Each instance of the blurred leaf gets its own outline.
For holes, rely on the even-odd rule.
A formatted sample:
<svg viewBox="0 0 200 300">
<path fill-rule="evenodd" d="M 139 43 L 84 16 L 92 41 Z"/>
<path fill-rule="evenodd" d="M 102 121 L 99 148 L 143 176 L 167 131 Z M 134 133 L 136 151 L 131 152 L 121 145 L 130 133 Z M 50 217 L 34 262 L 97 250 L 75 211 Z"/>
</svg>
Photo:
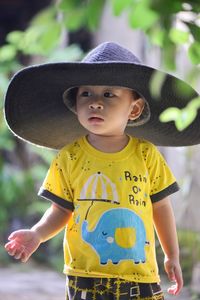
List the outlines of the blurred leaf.
<svg viewBox="0 0 200 300">
<path fill-rule="evenodd" d="M 197 115 L 197 112 L 200 107 L 200 97 L 196 97 L 198 98 L 194 98 L 185 108 L 181 109 L 173 107 L 171 107 L 162 112 L 159 117 L 160 121 L 165 123 L 166 122 L 174 121 L 177 129 L 180 131 L 182 131 L 190 125 L 195 119 Z"/>
<path fill-rule="evenodd" d="M 158 71 L 155 70 L 152 75 L 149 85 L 150 85 L 150 90 L 151 94 L 154 98 L 158 98 L 161 92 L 161 90 L 167 75 L 166 74 L 166 73 Z"/>
<path fill-rule="evenodd" d="M 195 88 L 197 88 L 199 80 L 200 80 L 200 67 L 196 66 L 193 67 L 193 69 L 192 67 L 190 71 L 189 69 L 186 77 L 186 82 L 189 82 L 191 85 L 192 86 Z"/>
<path fill-rule="evenodd" d="M 0 126 L 1 131 L 0 132 L 0 149 L 11 151 L 13 150 L 15 145 L 14 146 L 14 141 L 12 137 L 10 135 L 7 128 L 5 129 L 7 130 L 2 130 Z"/>
<path fill-rule="evenodd" d="M 23 34 L 21 37 L 20 41 L 18 45 L 18 49 L 22 51 L 27 54 L 29 54 L 30 49 L 31 49 L 33 44 L 35 43 L 38 38 L 40 34 L 40 29 L 39 31 L 37 27 L 29 27 Z M 39 45 L 35 45 L 35 47 L 39 48 Z"/>
<path fill-rule="evenodd" d="M 24 32 L 20 31 L 14 31 L 8 34 L 7 39 L 8 42 L 13 45 L 19 50 L 28 55 L 37 54 L 44 55 L 51 51 L 54 47 L 58 45 L 60 37 L 61 31 L 61 24 L 56 21 L 56 11 L 53 6 L 44 10 L 36 15 L 33 19 L 30 26 Z"/>
<path fill-rule="evenodd" d="M 200 13 L 200 9 L 199 0 L 193 0 L 188 3 L 192 5 L 192 10 L 193 12 Z"/>
<path fill-rule="evenodd" d="M 0 62 L 3 62 L 8 61 L 14 59 L 14 58 L 16 54 L 16 48 L 12 45 L 8 45 L 10 44 L 3 46 L 0 48 Z"/>
<path fill-rule="evenodd" d="M 140 1 L 135 4 L 130 11 L 129 16 L 129 23 L 131 27 L 136 28 L 140 28 L 140 29 L 145 31 L 155 24 L 159 19 L 159 14 L 155 11 L 150 8 L 146 2 L 147 1 Z"/>
<path fill-rule="evenodd" d="M 191 33 L 196 41 L 200 41 L 200 27 L 194 23 L 190 22 L 184 22 L 189 28 Z"/>
<path fill-rule="evenodd" d="M 189 33 L 178 29 L 176 28 L 172 28 L 169 33 L 169 36 L 172 42 L 174 42 L 176 44 L 186 44 L 189 40 Z"/>
<path fill-rule="evenodd" d="M 183 109 L 178 119 L 176 120 L 175 121 L 176 126 L 179 131 L 182 131 L 190 125 L 195 119 L 197 115 L 197 112 L 195 110 Z"/>
<path fill-rule="evenodd" d="M 63 62 L 72 61 L 76 61 L 81 59 L 83 55 L 83 53 L 79 46 L 73 44 L 65 48 L 61 49 L 57 49 L 50 54 L 47 60 L 47 62 L 58 62 L 65 61 Z"/>
<path fill-rule="evenodd" d="M 105 2 L 105 0 L 91 0 L 85 3 L 84 1 L 80 1 L 76 0 L 78 1 L 62 1 L 59 5 L 59 9 L 60 7 L 62 12 L 63 10 L 63 22 L 68 30 L 73 31 L 77 30 L 82 27 L 88 27 L 88 29 L 93 31 L 98 28 L 97 27 L 100 21 L 100 17 L 101 17 Z"/>
<path fill-rule="evenodd" d="M 16 46 L 17 47 L 19 43 L 20 43 L 22 38 L 23 38 L 24 32 L 20 31 L 13 31 L 9 33 L 8 34 L 6 38 L 7 42 L 9 42 L 11 44 Z"/>
<path fill-rule="evenodd" d="M 163 52 L 162 53 L 163 57 L 162 57 L 164 65 L 165 68 L 169 70 L 174 70 L 172 71 L 176 70 L 176 60 L 175 62 L 176 54 L 176 45 L 171 42 L 168 42 L 166 47 L 163 48 Z M 166 46 L 166 42 L 165 40 L 165 44 Z"/>
<path fill-rule="evenodd" d="M 188 84 L 184 81 L 180 80 L 176 80 L 176 84 L 175 84 L 174 88 L 176 91 L 176 93 L 183 97 L 184 100 L 185 96 L 190 97 L 194 96 L 193 95 L 193 89 L 191 89 L 191 85 Z"/>
<path fill-rule="evenodd" d="M 197 111 L 200 107 L 200 97 L 195 97 L 197 98 L 192 99 L 192 101 L 190 101 L 188 105 L 187 106 L 187 107 L 189 110 L 193 110 Z"/>
<path fill-rule="evenodd" d="M 161 122 L 165 122 L 164 123 L 176 120 L 177 119 L 180 117 L 180 109 L 179 109 L 175 107 L 171 107 L 165 110 L 165 111 L 161 113 L 159 118 Z"/>
<path fill-rule="evenodd" d="M 193 64 L 200 64 L 200 42 L 196 42 L 198 41 L 195 42 L 190 46 L 188 51 L 188 55 L 190 59 Z"/>
<path fill-rule="evenodd" d="M 56 12 L 57 14 L 56 6 L 52 5 L 41 11 L 37 13 L 34 17 L 31 22 L 31 26 L 46 26 L 47 24 L 53 22 L 51 21 L 56 21 Z"/>
<path fill-rule="evenodd" d="M 151 2 L 151 6 L 150 6 L 152 9 L 157 11 L 163 18 L 163 15 L 171 15 L 179 12 L 182 11 L 182 2 L 180 1 L 175 0 L 171 1 L 154 0 L 152 1 Z"/>
<path fill-rule="evenodd" d="M 39 155 L 48 166 L 49 166 L 50 163 L 55 156 L 57 152 L 58 151 L 46 149 L 42 147 L 36 147 L 33 145 L 29 144 L 28 146 L 32 152 L 33 152 Z"/>
<path fill-rule="evenodd" d="M 62 11 L 70 11 L 72 9 L 76 8 L 79 3 L 80 5 L 80 1 L 74 0 L 61 0 L 59 4 L 58 3 L 58 8 Z"/>
<path fill-rule="evenodd" d="M 41 164 L 37 164 L 31 168 L 30 173 L 30 177 L 40 182 L 42 182 L 43 181 L 45 177 L 47 172 L 47 168 L 43 167 L 45 166 Z M 51 161 L 49 159 L 48 161 L 49 165 Z M 47 154 L 48 149 L 46 152 L 46 156 Z"/>
<path fill-rule="evenodd" d="M 11 75 L 9 75 L 16 72 L 22 67 L 21 64 L 20 65 L 19 61 L 17 61 L 16 56 L 14 59 L 9 61 L 3 62 L 1 62 L 0 73 L 1 74 L 6 76 L 10 78 Z"/>
<path fill-rule="evenodd" d="M 86 14 L 87 21 L 87 25 L 89 29 L 93 31 L 97 28 L 100 21 L 101 17 L 105 2 L 105 0 L 91 0 L 90 3 L 91 4 L 87 6 L 87 16 Z"/>
<path fill-rule="evenodd" d="M 164 122 L 174 121 L 177 129 L 180 131 L 182 131 L 186 128 L 193 122 L 196 117 L 197 113 L 195 110 L 183 109 L 182 110 L 177 108 L 172 107 L 170 108 L 165 110 L 160 116 L 160 121 L 166 123 Z"/>
<path fill-rule="evenodd" d="M 49 207 L 50 206 L 50 202 L 49 201 L 45 201 L 41 200 L 42 201 L 37 200 L 39 201 L 35 201 L 30 204 L 27 209 L 27 213 L 28 215 L 32 215 L 34 211 L 35 215 L 36 214 L 42 215 Z"/>
<path fill-rule="evenodd" d="M 31 55 L 48 55 L 48 53 L 52 51 L 58 44 L 60 40 L 61 31 L 61 27 L 60 23 L 52 22 L 45 25 L 37 26 L 33 26 L 27 29 L 24 33 L 20 42 L 18 46 L 19 50 L 23 51 L 23 53 Z"/>
<path fill-rule="evenodd" d="M 0 74 L 0 110 L 3 106 L 3 99 L 8 86 L 9 80 L 7 76 L 5 75 L 7 74 L 1 73 Z"/>
<path fill-rule="evenodd" d="M 71 12 L 64 12 L 64 21 L 63 21 L 66 27 L 69 31 L 74 31 L 84 26 L 85 26 L 85 17 L 87 9 L 86 5 L 85 7 L 80 7 L 70 11 Z"/>
<path fill-rule="evenodd" d="M 43 34 L 40 35 L 39 40 L 40 46 L 42 50 L 45 53 L 47 53 L 51 51 L 59 44 L 61 32 L 61 25 L 58 23 L 52 23 L 47 26 L 42 29 L 44 29 Z"/>
<path fill-rule="evenodd" d="M 153 44 L 158 46 L 161 47 L 163 46 L 166 34 L 165 30 L 162 28 L 158 26 L 155 26 L 151 28 L 148 33 L 150 38 L 150 40 Z"/>
<path fill-rule="evenodd" d="M 123 11 L 124 10 L 130 6 L 130 4 L 134 1 L 132 0 L 112 0 L 112 4 L 113 10 L 115 16 L 119 16 Z"/>
</svg>

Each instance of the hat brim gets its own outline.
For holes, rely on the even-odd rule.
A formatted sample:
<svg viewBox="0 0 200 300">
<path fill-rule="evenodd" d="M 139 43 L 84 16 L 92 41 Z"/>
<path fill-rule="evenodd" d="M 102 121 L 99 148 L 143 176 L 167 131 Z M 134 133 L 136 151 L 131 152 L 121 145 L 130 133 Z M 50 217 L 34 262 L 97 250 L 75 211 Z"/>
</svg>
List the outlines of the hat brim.
<svg viewBox="0 0 200 300">
<path fill-rule="evenodd" d="M 73 63 L 52 63 L 28 67 L 17 73 L 12 79 L 8 88 L 5 100 L 5 117 L 8 125 L 15 135 L 31 143 L 49 148 L 59 149 L 68 143 L 86 133 L 86 132 L 79 123 L 76 116 L 63 104 L 63 92 L 74 86 L 87 85 L 123 86 L 133 89 L 143 96 L 148 102 L 150 108 L 151 114 L 150 120 L 145 124 L 138 127 L 127 127 L 127 132 L 132 135 L 141 138 L 149 140 L 156 145 L 165 146 L 183 146 L 194 145 L 200 143 L 200 110 L 192 124 L 182 131 L 178 131 L 174 122 L 163 123 L 158 119 L 161 113 L 170 107 L 184 108 L 193 98 L 199 96 L 197 92 L 185 82 L 173 76 L 154 69 L 150 67 L 138 64 L 113 62 L 111 63 L 90 63 L 77 62 Z M 152 91 L 152 80 L 155 73 L 164 78 L 158 94 Z"/>
</svg>

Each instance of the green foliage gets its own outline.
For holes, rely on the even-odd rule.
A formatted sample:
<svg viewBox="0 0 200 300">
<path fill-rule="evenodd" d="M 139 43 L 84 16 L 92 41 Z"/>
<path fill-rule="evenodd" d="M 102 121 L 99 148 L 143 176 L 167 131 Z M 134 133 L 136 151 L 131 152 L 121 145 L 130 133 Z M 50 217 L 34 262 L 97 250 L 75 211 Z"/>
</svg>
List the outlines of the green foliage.
<svg viewBox="0 0 200 300">
<path fill-rule="evenodd" d="M 190 283 L 192 278 L 192 271 L 196 263 L 200 262 L 200 238 L 198 233 L 190 231 L 180 230 L 179 232 L 178 230 L 178 235 L 180 246 L 181 251 L 180 252 L 180 257 L 183 274 L 184 278 L 185 284 Z"/>
<path fill-rule="evenodd" d="M 2 62 L 9 61 L 15 58 L 16 54 L 16 50 L 17 51 L 15 47 L 13 45 L 9 44 L 8 45 L 2 46 L 0 49 L 0 61 Z"/>
<path fill-rule="evenodd" d="M 50 252 L 50 265 L 56 270 L 60 272 L 62 270 L 63 270 L 64 259 L 63 256 L 63 245 L 64 231 L 62 231 L 49 242 L 51 251 Z"/>
<path fill-rule="evenodd" d="M 189 48 L 188 53 L 189 57 L 193 64 L 200 64 L 200 40 L 198 43 L 197 41 L 193 43 Z"/>
<path fill-rule="evenodd" d="M 200 238 L 198 233 L 196 232 L 184 230 L 178 230 L 178 235 L 180 251 L 180 261 L 182 269 L 183 274 L 184 282 L 185 285 L 189 285 L 191 282 L 192 276 L 192 272 L 194 267 L 200 260 Z M 157 259 L 159 267 L 161 274 L 166 274 L 164 268 L 164 257 L 163 252 L 160 245 L 157 240 L 157 245 L 156 249 L 157 255 Z"/>
<path fill-rule="evenodd" d="M 81 57 L 82 59 L 83 54 L 82 50 L 76 45 L 74 44 L 67 47 L 68 48 L 63 48 L 57 49 L 51 53 L 50 53 L 46 59 L 46 62 L 54 62 L 69 61 L 75 61 L 80 60 Z"/>
<path fill-rule="evenodd" d="M 101 17 L 102 12 L 105 2 L 105 0 L 91 0 L 87 1 L 77 0 L 76 1 L 72 0 L 61 0 L 59 5 L 58 7 L 63 14 L 63 22 L 66 28 L 71 31 L 74 31 L 82 27 L 88 28 L 89 30 L 94 31 L 97 27 L 99 24 Z"/>
<path fill-rule="evenodd" d="M 7 37 L 7 41 L 14 46 L 15 46 L 18 51 L 22 51 L 24 54 L 35 55 L 48 55 L 52 51 L 59 45 L 61 37 L 61 29 L 62 31 L 61 23 L 56 20 L 57 11 L 54 6 L 50 6 L 50 7 L 40 12 L 33 20 L 25 32 L 20 31 L 16 31 L 9 33 Z"/>
<path fill-rule="evenodd" d="M 36 195 L 36 183 L 39 182 L 37 173 L 32 172 L 32 170 L 21 170 L 15 167 L 15 168 L 10 164 L 4 163 L 1 159 L 0 164 L 0 189 L 1 199 L 0 222 L 1 226 L 0 231 L 0 237 L 5 230 L 9 228 L 9 223 L 13 218 L 18 218 L 25 222 L 32 214 L 44 212 L 44 205 L 40 203 Z M 41 208 L 33 211 L 32 207 L 34 210 L 38 204 Z M 46 173 L 43 167 L 43 179 Z"/>
<path fill-rule="evenodd" d="M 153 75 L 152 75 L 150 83 L 150 87 L 151 95 L 156 98 L 160 95 L 160 91 L 164 82 L 166 78 L 166 75 L 163 71 L 163 73 L 158 71 L 154 71 Z"/>
<path fill-rule="evenodd" d="M 132 28 L 138 28 L 144 31 L 148 30 L 149 27 L 154 26 L 159 19 L 159 15 L 158 14 L 155 10 L 151 9 L 150 5 L 149 5 L 148 1 L 138 1 L 132 5 L 129 16 L 129 23 Z"/>
<path fill-rule="evenodd" d="M 168 1 L 156 0 L 127 0 L 123 1 L 117 0 L 112 0 L 113 13 L 117 16 L 125 12 L 127 13 L 127 18 L 131 27 L 134 29 L 139 29 L 143 31 L 149 39 L 151 43 L 160 47 L 163 55 L 162 59 L 164 67 L 171 70 L 175 70 L 176 66 L 175 59 L 177 50 L 180 45 L 189 45 L 191 42 L 191 35 L 194 40 L 188 52 L 189 59 L 195 64 L 199 64 L 199 48 L 198 42 L 200 42 L 199 13 L 200 9 L 200 5 L 198 1 L 183 2 L 180 0 Z"/>
<path fill-rule="evenodd" d="M 169 36 L 172 42 L 174 42 L 176 44 L 184 44 L 188 43 L 189 39 L 189 33 L 185 31 L 175 28 L 171 28 L 169 32 Z"/>
<path fill-rule="evenodd" d="M 113 10 L 115 16 L 119 16 L 125 9 L 129 8 L 132 2 L 132 0 L 123 0 L 125 1 L 117 0 L 112 0 L 112 4 Z"/>
<path fill-rule="evenodd" d="M 195 64 L 199 64 L 200 60 L 199 46 L 200 38 L 199 17 L 200 5 L 197 1 L 184 2 L 177 0 L 172 1 L 152 0 L 123 0 L 107 0 L 112 6 L 114 15 L 118 16 L 123 13 L 127 13 L 127 19 L 130 25 L 134 29 L 139 29 L 143 31 L 152 43 L 160 47 L 163 55 L 162 61 L 164 66 L 168 69 L 175 70 L 176 66 L 175 59 L 178 48 L 182 45 L 188 45 L 188 58 Z M 14 59 L 19 51 L 25 54 L 48 56 L 61 44 L 62 34 L 63 30 L 75 31 L 83 27 L 88 28 L 88 30 L 94 31 L 98 28 L 106 0 L 60 0 L 56 6 L 54 3 L 35 16 L 26 31 L 17 31 L 9 33 L 7 37 L 7 44 L 0 49 L 0 62 Z"/>
<path fill-rule="evenodd" d="M 195 119 L 197 115 L 197 112 L 200 107 L 200 97 L 196 97 L 198 98 L 194 98 L 185 108 L 181 109 L 175 108 L 176 107 L 171 107 L 165 110 L 160 116 L 161 123 L 162 122 L 167 122 L 174 121 L 178 130 L 181 131 L 182 131 L 190 125 Z"/>
</svg>

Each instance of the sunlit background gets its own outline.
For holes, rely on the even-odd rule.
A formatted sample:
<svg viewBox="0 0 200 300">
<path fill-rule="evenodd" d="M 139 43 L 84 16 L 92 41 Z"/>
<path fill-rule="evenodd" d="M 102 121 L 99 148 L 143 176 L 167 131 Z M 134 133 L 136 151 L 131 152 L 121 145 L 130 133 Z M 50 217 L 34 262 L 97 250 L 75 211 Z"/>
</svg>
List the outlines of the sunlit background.
<svg viewBox="0 0 200 300">
<path fill-rule="evenodd" d="M 200 93 L 200 5 L 199 0 L 185 2 L 177 0 L 170 1 L 136 0 L 62 0 L 58 1 L 40 0 L 27 1 L 23 0 L 0 0 L 0 146 L 0 274 L 19 263 L 8 256 L 4 249 L 4 244 L 7 240 L 8 235 L 15 229 L 31 227 L 49 206 L 49 202 L 38 198 L 37 193 L 55 152 L 27 144 L 12 135 L 5 123 L 3 115 L 3 105 L 5 92 L 12 75 L 24 66 L 46 62 L 81 60 L 84 54 L 99 43 L 106 41 L 113 41 L 118 42 L 132 51 L 145 63 L 173 74 L 185 80 Z M 171 197 L 176 217 L 181 254 L 181 261 L 185 284 L 190 294 L 188 299 L 200 299 L 200 197 L 200 146 L 177 148 L 160 148 L 176 177 L 182 190 Z M 41 246 L 39 251 L 34 254 L 27 266 L 47 267 L 62 273 L 63 262 L 62 245 L 62 234 Z M 162 275 L 164 279 L 163 256 L 159 244 L 157 244 L 158 261 Z M 185 124 L 190 121 L 191 117 L 189 111 L 185 117 Z"/>
</svg>

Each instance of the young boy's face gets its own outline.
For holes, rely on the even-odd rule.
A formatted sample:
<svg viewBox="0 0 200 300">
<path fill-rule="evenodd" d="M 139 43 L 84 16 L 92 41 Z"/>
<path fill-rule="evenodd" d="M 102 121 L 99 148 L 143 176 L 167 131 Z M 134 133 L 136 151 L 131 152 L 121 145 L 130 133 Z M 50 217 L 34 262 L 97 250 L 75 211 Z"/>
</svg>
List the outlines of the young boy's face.
<svg viewBox="0 0 200 300">
<path fill-rule="evenodd" d="M 144 101 L 140 98 L 136 100 L 134 98 L 134 94 L 133 90 L 126 88 L 119 87 L 101 86 L 82 86 L 78 88 L 76 100 L 76 110 L 79 122 L 85 128 L 90 132 L 101 135 L 119 135 L 123 134 L 126 126 L 129 119 L 133 120 L 138 118 L 142 112 L 144 105 Z"/>
</svg>

